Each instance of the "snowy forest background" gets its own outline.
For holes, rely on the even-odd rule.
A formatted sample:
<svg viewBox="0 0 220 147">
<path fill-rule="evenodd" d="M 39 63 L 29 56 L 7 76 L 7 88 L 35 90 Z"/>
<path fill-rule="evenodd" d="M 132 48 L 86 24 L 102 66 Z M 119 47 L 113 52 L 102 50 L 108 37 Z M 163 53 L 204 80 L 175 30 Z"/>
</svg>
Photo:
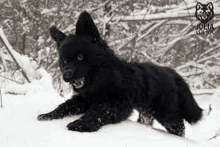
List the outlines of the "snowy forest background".
<svg viewBox="0 0 220 147">
<path fill-rule="evenodd" d="M 198 1 L 194 0 L 34 0 L 0 0 L 0 112 L 1 123 L 0 130 L 0 143 L 5 147 L 21 146 L 25 147 L 72 146 L 89 146 L 93 145 L 100 146 L 131 147 L 139 145 L 147 146 L 181 146 L 185 147 L 194 146 L 204 147 L 209 146 L 219 146 L 220 138 L 220 39 L 220 1 L 216 0 L 200 0 L 199 2 L 206 4 L 212 2 L 214 6 L 214 18 L 208 23 L 213 24 L 214 29 L 212 34 L 197 35 L 196 28 L 199 23 L 195 16 L 195 6 Z M 67 99 L 72 95 L 71 87 L 63 81 L 58 62 L 58 54 L 56 48 L 56 44 L 49 35 L 49 28 L 54 25 L 67 34 L 75 33 L 75 24 L 80 13 L 86 9 L 92 16 L 102 36 L 119 57 L 131 62 L 143 62 L 147 61 L 173 68 L 184 77 L 189 85 L 199 105 L 205 110 L 203 120 L 194 127 L 186 123 L 186 138 L 181 138 L 157 129 L 165 130 L 155 122 L 152 128 L 150 126 L 134 123 L 137 118 L 129 118 L 134 122 L 126 121 L 116 125 L 109 125 L 94 133 L 85 133 L 71 132 L 66 130 L 66 125 L 71 121 L 75 120 L 80 117 L 78 116 L 47 122 L 40 122 L 36 119 L 38 115 L 52 110 L 58 105 Z"/>
<path fill-rule="evenodd" d="M 62 95 L 69 92 L 68 86 L 63 86 L 62 76 L 59 69 L 56 45 L 49 35 L 49 30 L 50 26 L 55 25 L 64 32 L 68 34 L 74 33 L 78 15 L 84 10 L 90 12 L 103 37 L 107 40 L 111 48 L 115 50 L 116 54 L 130 62 L 141 62 L 148 61 L 174 68 L 184 77 L 193 89 L 216 89 L 220 84 L 220 21 L 220 2 L 213 1 L 215 16 L 210 22 L 214 27 L 214 31 L 212 35 L 197 35 L 195 29 L 197 24 L 200 23 L 195 16 L 195 9 L 196 1 L 192 0 L 124 0 L 120 1 L 114 0 L 40 0 L 33 1 L 29 0 L 0 0 L 0 5 L 1 9 L 0 14 L 0 25 L 13 49 L 21 55 L 29 58 L 33 69 L 44 68 L 52 75 L 54 86 L 58 92 Z M 1 41 L 0 46 L 0 75 L 3 83 L 8 82 L 23 84 L 29 81 L 26 71 L 10 56 L 5 45 Z M 199 1 L 205 4 L 211 1 Z"/>
</svg>

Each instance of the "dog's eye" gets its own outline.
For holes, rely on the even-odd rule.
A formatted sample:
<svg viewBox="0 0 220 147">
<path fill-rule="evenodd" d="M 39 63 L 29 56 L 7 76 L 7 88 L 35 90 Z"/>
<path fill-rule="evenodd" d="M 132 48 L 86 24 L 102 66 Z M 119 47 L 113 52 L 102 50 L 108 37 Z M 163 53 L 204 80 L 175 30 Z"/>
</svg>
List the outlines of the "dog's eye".
<svg viewBox="0 0 220 147">
<path fill-rule="evenodd" d="M 81 54 L 78 55 L 78 59 L 79 61 L 83 60 L 83 55 Z"/>
<path fill-rule="evenodd" d="M 63 60 L 64 64 L 67 64 L 67 60 Z"/>
</svg>

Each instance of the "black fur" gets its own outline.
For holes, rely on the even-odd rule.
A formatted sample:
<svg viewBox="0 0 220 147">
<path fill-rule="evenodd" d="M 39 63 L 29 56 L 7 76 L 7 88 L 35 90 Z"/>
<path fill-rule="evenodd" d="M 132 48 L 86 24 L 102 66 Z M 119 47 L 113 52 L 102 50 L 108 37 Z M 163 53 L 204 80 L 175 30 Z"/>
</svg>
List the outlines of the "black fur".
<svg viewBox="0 0 220 147">
<path fill-rule="evenodd" d="M 183 119 L 186 119 L 190 123 L 194 123 L 201 119 L 202 115 L 202 110 L 196 103 L 188 86 L 184 81 L 182 77 L 177 74 L 174 70 L 166 67 L 159 66 L 149 63 L 128 63 L 118 58 L 101 37 L 89 13 L 88 14 L 86 11 L 82 12 L 76 25 L 76 31 L 74 35 L 67 36 L 55 27 L 50 28 L 52 38 L 56 41 L 58 46 L 60 67 L 63 74 L 63 80 L 73 85 L 73 89 L 79 94 L 72 97 L 73 98 L 60 105 L 54 110 L 46 114 L 39 115 L 37 120 L 49 120 L 62 118 L 69 115 L 75 115 L 85 113 L 81 118 L 67 125 L 68 130 L 83 132 L 89 132 L 96 131 L 106 124 L 118 123 L 128 118 L 131 114 L 134 108 L 138 110 L 143 115 L 149 114 L 159 121 L 170 133 L 182 136 L 184 135 L 184 126 Z"/>
</svg>

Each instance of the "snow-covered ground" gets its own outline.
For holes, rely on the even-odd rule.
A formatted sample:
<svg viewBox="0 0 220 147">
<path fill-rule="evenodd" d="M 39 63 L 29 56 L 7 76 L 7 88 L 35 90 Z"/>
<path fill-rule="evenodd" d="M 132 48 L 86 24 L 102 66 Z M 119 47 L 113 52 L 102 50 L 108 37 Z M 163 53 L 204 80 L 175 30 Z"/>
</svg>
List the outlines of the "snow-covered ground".
<svg viewBox="0 0 220 147">
<path fill-rule="evenodd" d="M 45 121 L 41 122 L 37 121 L 37 117 L 39 114 L 47 112 L 54 109 L 59 104 L 65 101 L 65 98 L 59 96 L 52 87 L 51 80 L 49 76 L 44 72 L 44 77 L 40 80 L 19 88 L 26 95 L 18 95 L 4 94 L 4 90 L 2 90 L 2 94 L 3 108 L 0 108 L 0 147 L 71 147 L 97 146 L 104 147 L 125 147 L 148 146 L 161 147 L 165 146 L 174 147 L 189 147 L 194 146 L 203 147 L 219 146 L 220 142 L 220 137 L 218 137 L 220 130 L 220 90 L 213 95 L 205 95 L 196 97 L 196 99 L 202 108 L 206 109 L 203 120 L 196 125 L 192 126 L 186 123 L 186 137 L 184 138 L 166 133 L 162 127 L 155 121 L 153 127 L 143 125 L 133 121 L 127 120 L 119 124 L 109 125 L 102 127 L 99 131 L 91 133 L 80 133 L 66 130 L 66 125 L 70 122 L 75 120 L 81 116 L 77 116 L 69 117 L 61 120 Z M 207 115 L 209 104 L 211 104 L 213 110 Z M 209 139 L 215 136 L 215 138 Z"/>
</svg>

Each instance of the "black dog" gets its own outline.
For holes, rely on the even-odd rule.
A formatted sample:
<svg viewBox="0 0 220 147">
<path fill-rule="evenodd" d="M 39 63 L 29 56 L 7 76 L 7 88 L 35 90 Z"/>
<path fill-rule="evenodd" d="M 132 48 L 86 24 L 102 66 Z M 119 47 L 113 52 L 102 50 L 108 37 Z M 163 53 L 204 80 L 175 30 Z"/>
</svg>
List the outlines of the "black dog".
<svg viewBox="0 0 220 147">
<path fill-rule="evenodd" d="M 44 114 L 38 116 L 38 120 L 46 120 L 59 119 L 69 115 L 75 115 L 85 113 L 81 118 L 68 124 L 67 127 L 70 130 L 82 132 L 89 132 L 96 131 L 104 125 L 118 123 L 128 118 L 131 114 L 134 108 L 138 110 L 143 115 L 150 114 L 164 126 L 169 133 L 175 134 L 180 136 L 184 136 L 184 124 L 183 119 L 185 119 L 192 124 L 201 119 L 202 115 L 202 110 L 196 103 L 188 86 L 180 76 L 172 69 L 155 65 L 150 63 L 128 63 L 118 58 L 101 37 L 89 13 L 88 14 L 86 11 L 82 12 L 76 25 L 76 30 L 75 35 L 71 35 L 67 36 L 55 27 L 50 28 L 52 38 L 56 41 L 58 46 L 60 67 L 63 74 L 63 78 L 65 82 L 69 82 L 73 87 L 74 91 L 78 92 L 78 95 L 74 95 L 71 99 L 60 105 L 56 109 L 51 112 Z"/>
</svg>

